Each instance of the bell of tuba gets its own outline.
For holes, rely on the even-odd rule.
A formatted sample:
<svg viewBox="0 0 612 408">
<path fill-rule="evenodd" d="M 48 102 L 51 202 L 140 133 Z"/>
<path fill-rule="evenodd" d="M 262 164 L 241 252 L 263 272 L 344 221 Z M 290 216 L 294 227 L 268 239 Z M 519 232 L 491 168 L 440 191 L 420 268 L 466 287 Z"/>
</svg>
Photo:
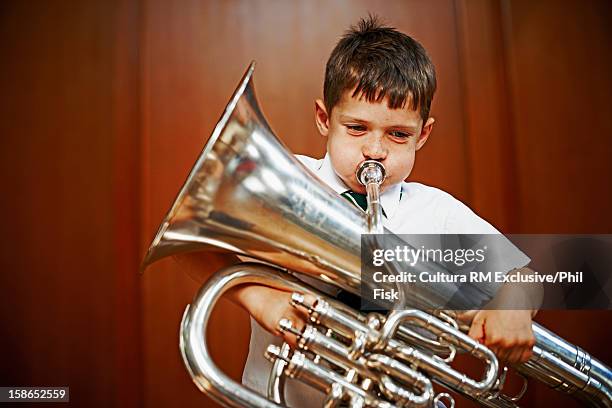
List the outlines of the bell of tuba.
<svg viewBox="0 0 612 408">
<path fill-rule="evenodd" d="M 257 105 L 251 80 L 254 68 L 251 64 L 167 215 L 161 225 L 146 255 L 143 266 L 169 255 L 190 251 L 214 249 L 252 257 L 291 269 L 301 271 L 348 290 L 355 291 L 360 282 L 360 235 L 366 228 L 366 222 L 357 209 L 336 198 L 332 190 L 312 181 L 314 177 L 287 151 L 286 147 L 274 136 Z"/>
<path fill-rule="evenodd" d="M 355 294 L 360 294 L 361 260 L 360 256 L 361 234 L 383 232 L 377 202 L 379 178 L 375 170 L 364 169 L 370 206 L 368 214 L 364 214 L 321 182 L 292 156 L 270 129 L 257 103 L 252 82 L 254 67 L 251 63 L 148 249 L 141 269 L 164 257 L 192 251 L 215 250 L 256 258 L 266 263 L 244 263 L 224 268 L 210 277 L 185 311 L 180 329 L 180 349 L 186 367 L 197 387 L 225 406 L 284 407 L 283 382 L 287 376 L 305 382 L 326 394 L 325 407 L 346 404 L 352 407 L 430 407 L 445 399 L 452 407 L 455 403 L 447 393 L 434 394 L 433 381 L 491 407 L 517 407 L 521 395 L 512 397 L 503 394 L 505 370 L 500 370 L 495 356 L 490 350 L 467 336 L 450 316 L 441 312 L 430 314 L 413 309 L 393 311 L 387 316 L 374 313 L 363 315 L 294 277 L 292 270 Z M 206 340 L 207 323 L 217 300 L 230 288 L 243 283 L 255 283 L 291 291 L 293 306 L 307 311 L 311 324 L 299 332 L 286 320 L 279 322 L 280 330 L 295 332 L 299 348 L 291 351 L 287 345 L 269 347 L 266 357 L 273 362 L 267 395 L 261 395 L 235 382 L 218 369 L 211 359 Z M 584 351 L 534 323 L 536 342 L 531 360 L 515 367 L 519 372 L 596 406 L 612 407 L 612 376 L 610 369 Z M 484 367 L 481 378 L 471 378 L 449 366 L 458 350 L 482 360 Z M 433 309 L 440 304 L 437 293 L 424 293 L 412 303 L 423 309 Z M 303 294 L 309 294 L 317 300 L 309 303 Z M 422 336 L 424 330 L 432 336 Z"/>
</svg>

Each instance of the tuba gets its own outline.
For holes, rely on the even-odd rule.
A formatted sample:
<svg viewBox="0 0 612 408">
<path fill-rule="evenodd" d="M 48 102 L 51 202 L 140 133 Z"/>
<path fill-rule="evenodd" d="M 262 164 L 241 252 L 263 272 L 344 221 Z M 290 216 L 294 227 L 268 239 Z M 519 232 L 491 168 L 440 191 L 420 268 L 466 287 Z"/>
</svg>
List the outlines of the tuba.
<svg viewBox="0 0 612 408">
<path fill-rule="evenodd" d="M 291 155 L 270 129 L 257 103 L 252 82 L 254 67 L 251 63 L 148 249 L 142 268 L 162 258 L 184 252 L 210 250 L 226 252 L 257 259 L 265 263 L 241 263 L 219 270 L 208 279 L 184 313 L 180 330 L 180 349 L 185 366 L 196 386 L 222 405 L 232 407 L 284 407 L 283 384 L 287 377 L 302 381 L 318 389 L 326 395 L 324 406 L 377 407 L 432 407 L 445 400 L 452 408 L 455 402 L 447 392 L 435 393 L 432 383 L 437 383 L 489 407 L 518 407 L 527 386 L 527 379 L 519 395 L 509 396 L 502 392 L 507 368 L 500 369 L 496 356 L 488 348 L 467 336 L 464 328 L 447 312 L 424 312 L 437 303 L 431 298 L 422 299 L 423 310 L 396 310 L 385 316 L 377 313 L 362 314 L 296 278 L 295 271 L 355 294 L 360 294 L 361 270 L 360 247 L 362 234 L 383 232 L 377 188 L 384 178 L 384 168 L 377 162 L 366 162 L 357 175 L 368 191 L 368 213 L 364 214 L 323 184 Z M 266 356 L 272 363 L 266 395 L 261 395 L 235 382 L 216 367 L 210 355 L 206 340 L 207 323 L 218 299 L 231 288 L 244 283 L 255 283 L 292 292 L 292 305 L 308 312 L 310 322 L 303 330 L 297 331 L 288 319 L 279 321 L 280 330 L 293 332 L 298 337 L 298 346 L 294 351 L 286 344 L 268 347 Z M 514 367 L 523 376 L 533 378 L 594 406 L 612 407 L 612 374 L 610 369 L 584 351 L 533 322 L 536 343 L 531 360 Z M 457 352 L 466 352 L 483 362 L 481 377 L 473 378 L 449 366 Z"/>
</svg>

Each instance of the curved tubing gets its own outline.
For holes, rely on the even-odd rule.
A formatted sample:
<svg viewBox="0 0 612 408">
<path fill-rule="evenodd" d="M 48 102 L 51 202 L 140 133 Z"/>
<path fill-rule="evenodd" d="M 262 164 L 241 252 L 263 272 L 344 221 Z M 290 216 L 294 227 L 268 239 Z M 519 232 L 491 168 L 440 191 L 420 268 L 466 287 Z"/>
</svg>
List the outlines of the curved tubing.
<svg viewBox="0 0 612 408">
<path fill-rule="evenodd" d="M 207 341 L 207 326 L 212 312 L 217 302 L 227 290 L 242 283 L 259 283 L 291 290 L 301 290 L 302 286 L 277 273 L 271 268 L 256 264 L 240 264 L 223 269 L 213 275 L 200 290 L 194 299 L 193 304 L 186 308 L 182 321 L 180 331 L 180 350 L 186 368 L 190 374 L 193 381 L 200 390 L 209 395 L 217 402 L 225 406 L 234 407 L 280 408 L 285 406 L 272 402 L 255 392 L 234 381 L 226 375 L 213 363 Z"/>
</svg>

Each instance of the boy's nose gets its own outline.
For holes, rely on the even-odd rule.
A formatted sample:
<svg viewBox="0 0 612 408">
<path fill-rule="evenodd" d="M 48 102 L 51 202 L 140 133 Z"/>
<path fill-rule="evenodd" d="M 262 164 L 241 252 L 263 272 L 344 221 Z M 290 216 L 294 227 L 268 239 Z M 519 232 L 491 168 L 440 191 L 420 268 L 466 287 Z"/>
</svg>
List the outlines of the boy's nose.
<svg viewBox="0 0 612 408">
<path fill-rule="evenodd" d="M 384 148 L 382 137 L 375 135 L 370 135 L 362 147 L 362 152 L 363 156 L 367 159 L 382 160 L 386 158 L 387 152 L 385 146 Z"/>
</svg>

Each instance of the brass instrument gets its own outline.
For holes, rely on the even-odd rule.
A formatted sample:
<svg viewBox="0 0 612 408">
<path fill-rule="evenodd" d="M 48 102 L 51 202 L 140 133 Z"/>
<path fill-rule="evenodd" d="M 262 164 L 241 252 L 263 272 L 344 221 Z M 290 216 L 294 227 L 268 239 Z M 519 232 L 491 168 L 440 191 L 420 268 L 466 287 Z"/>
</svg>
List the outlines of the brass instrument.
<svg viewBox="0 0 612 408">
<path fill-rule="evenodd" d="M 216 250 L 252 257 L 279 267 L 250 263 L 238 264 L 221 270 L 210 277 L 184 312 L 180 333 L 180 347 L 185 365 L 197 387 L 225 406 L 283 407 L 283 379 L 292 376 L 326 393 L 325 407 L 348 405 L 352 407 L 429 407 L 445 400 L 454 405 L 452 398 L 446 393 L 434 395 L 432 380 L 490 407 L 517 407 L 520 396 L 510 397 L 502 393 L 505 371 L 499 370 L 498 361 L 491 351 L 466 335 L 452 318 L 443 313 L 432 315 L 419 310 L 397 310 L 386 316 L 373 313 L 363 315 L 296 279 L 290 271 L 297 271 L 356 294 L 360 291 L 360 234 L 384 232 L 378 202 L 378 187 L 384 177 L 384 170 L 379 163 L 365 162 L 358 177 L 367 188 L 369 203 L 368 214 L 364 214 L 320 182 L 291 155 L 270 129 L 257 103 L 252 83 L 254 64 L 251 63 L 149 248 L 142 268 L 163 257 L 189 251 Z M 233 381 L 213 364 L 206 341 L 206 326 L 217 300 L 230 288 L 246 282 L 293 291 L 292 304 L 308 312 L 311 323 L 300 333 L 286 320 L 279 322 L 281 330 L 292 331 L 299 337 L 299 349 L 271 346 L 265 354 L 273 363 L 267 396 L 260 395 Z M 537 342 L 530 362 L 516 366 L 518 371 L 596 406 L 612 407 L 611 370 L 582 350 L 534 323 L 533 327 Z M 484 368 L 481 378 L 474 379 L 451 368 L 450 363 L 458 350 L 466 352 L 483 361 Z M 307 302 L 304 293 L 313 295 L 315 302 Z M 422 335 L 423 330 L 431 334 L 431 338 Z"/>
</svg>

